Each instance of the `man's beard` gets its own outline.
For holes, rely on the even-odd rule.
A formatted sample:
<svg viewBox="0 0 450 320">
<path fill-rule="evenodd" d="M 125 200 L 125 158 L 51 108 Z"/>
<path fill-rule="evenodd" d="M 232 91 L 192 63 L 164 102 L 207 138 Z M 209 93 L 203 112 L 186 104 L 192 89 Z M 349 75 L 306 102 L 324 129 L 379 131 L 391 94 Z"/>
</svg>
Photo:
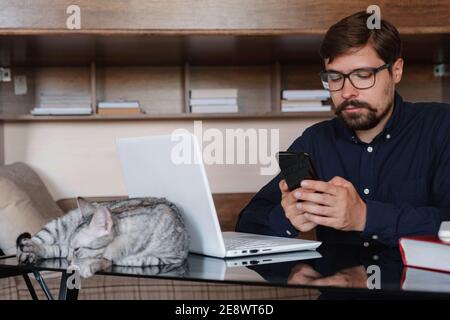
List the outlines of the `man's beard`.
<svg viewBox="0 0 450 320">
<path fill-rule="evenodd" d="M 369 103 L 357 100 L 346 100 L 335 108 L 335 115 L 341 118 L 346 124 L 350 129 L 357 130 L 368 130 L 373 128 L 377 126 L 387 115 L 393 107 L 393 100 L 389 103 L 379 116 L 377 116 L 377 110 L 370 105 Z M 366 109 L 368 114 L 362 114 L 361 112 L 355 113 L 348 113 L 343 112 L 346 107 L 350 106 L 350 105 L 357 108 Z"/>
</svg>

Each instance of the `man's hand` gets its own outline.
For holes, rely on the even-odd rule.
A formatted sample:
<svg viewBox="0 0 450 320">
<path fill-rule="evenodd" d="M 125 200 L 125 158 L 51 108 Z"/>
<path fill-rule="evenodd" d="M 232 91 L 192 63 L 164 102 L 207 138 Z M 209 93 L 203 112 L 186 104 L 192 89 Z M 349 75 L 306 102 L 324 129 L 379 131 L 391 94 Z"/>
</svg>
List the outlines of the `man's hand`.
<svg viewBox="0 0 450 320">
<path fill-rule="evenodd" d="M 367 209 L 366 205 L 357 192 L 352 183 L 340 177 L 335 177 L 328 182 L 309 180 L 305 180 L 301 182 L 302 189 L 307 188 L 316 192 L 302 192 L 301 189 L 299 195 L 295 193 L 295 198 L 306 201 L 299 203 L 301 212 L 305 212 L 304 217 L 310 222 L 340 230 L 349 231 L 363 231 L 366 223 Z"/>
<path fill-rule="evenodd" d="M 303 188 L 296 189 L 291 192 L 289 191 L 288 186 L 285 180 L 281 180 L 279 184 L 280 189 L 282 194 L 282 199 L 281 204 L 284 210 L 286 216 L 294 227 L 298 230 L 302 232 L 306 232 L 311 230 L 317 226 L 317 224 L 308 220 L 304 215 L 304 211 L 296 205 L 299 203 L 297 198 L 294 196 L 295 192 L 307 193 L 314 192 Z"/>
</svg>

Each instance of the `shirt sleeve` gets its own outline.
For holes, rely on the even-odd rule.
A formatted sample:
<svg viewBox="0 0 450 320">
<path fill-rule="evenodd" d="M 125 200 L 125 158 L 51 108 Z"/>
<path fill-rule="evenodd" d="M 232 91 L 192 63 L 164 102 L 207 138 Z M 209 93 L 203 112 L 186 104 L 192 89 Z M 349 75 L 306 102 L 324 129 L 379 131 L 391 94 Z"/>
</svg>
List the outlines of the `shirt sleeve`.
<svg viewBox="0 0 450 320">
<path fill-rule="evenodd" d="M 281 172 L 268 183 L 257 193 L 240 213 L 235 230 L 239 232 L 243 232 L 285 237 L 296 237 L 299 233 L 286 217 L 283 209 L 281 205 L 281 192 L 279 188 L 279 183 L 282 179 Z M 304 149 L 305 143 L 304 135 L 295 140 L 293 144 L 287 149 L 290 151 L 308 151 Z"/>
<path fill-rule="evenodd" d="M 442 221 L 450 221 L 450 197 L 449 193 L 450 187 L 450 128 L 447 128 L 442 136 L 447 137 L 441 140 L 439 147 L 440 151 L 435 158 L 433 172 L 432 180 L 430 184 L 430 205 L 422 207 L 415 207 L 407 203 L 394 204 L 371 200 L 366 201 L 367 209 L 367 217 L 365 229 L 362 233 L 362 237 L 379 241 L 390 246 L 397 246 L 400 238 L 405 236 L 424 235 L 437 235 L 440 225 Z"/>
</svg>

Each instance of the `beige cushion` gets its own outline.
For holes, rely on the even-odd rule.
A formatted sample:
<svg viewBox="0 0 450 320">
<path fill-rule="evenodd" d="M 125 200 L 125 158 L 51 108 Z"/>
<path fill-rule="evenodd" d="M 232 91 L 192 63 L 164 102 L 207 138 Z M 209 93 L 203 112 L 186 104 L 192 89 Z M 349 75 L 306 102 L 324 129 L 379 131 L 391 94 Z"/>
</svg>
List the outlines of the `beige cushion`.
<svg viewBox="0 0 450 320">
<path fill-rule="evenodd" d="M 15 163 L 10 165 L 0 167 L 0 248 L 7 254 L 16 254 L 15 242 L 18 236 L 24 232 L 28 232 L 32 235 L 36 233 L 48 222 L 64 214 L 52 198 L 46 187 L 40 178 L 30 167 L 23 163 Z"/>
</svg>

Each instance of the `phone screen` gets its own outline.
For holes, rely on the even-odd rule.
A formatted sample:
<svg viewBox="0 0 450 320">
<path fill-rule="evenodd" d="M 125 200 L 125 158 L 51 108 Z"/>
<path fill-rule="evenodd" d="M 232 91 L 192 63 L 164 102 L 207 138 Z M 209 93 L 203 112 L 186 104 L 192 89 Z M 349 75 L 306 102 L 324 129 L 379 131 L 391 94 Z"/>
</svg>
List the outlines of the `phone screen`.
<svg viewBox="0 0 450 320">
<path fill-rule="evenodd" d="M 298 152 L 284 151 L 282 152 L 278 152 L 277 156 L 280 169 L 283 177 L 286 181 L 288 185 L 290 191 L 300 187 L 301 181 L 307 179 L 313 180 L 317 180 L 318 178 L 317 174 L 310 156 L 308 153 L 302 152 Z"/>
</svg>

